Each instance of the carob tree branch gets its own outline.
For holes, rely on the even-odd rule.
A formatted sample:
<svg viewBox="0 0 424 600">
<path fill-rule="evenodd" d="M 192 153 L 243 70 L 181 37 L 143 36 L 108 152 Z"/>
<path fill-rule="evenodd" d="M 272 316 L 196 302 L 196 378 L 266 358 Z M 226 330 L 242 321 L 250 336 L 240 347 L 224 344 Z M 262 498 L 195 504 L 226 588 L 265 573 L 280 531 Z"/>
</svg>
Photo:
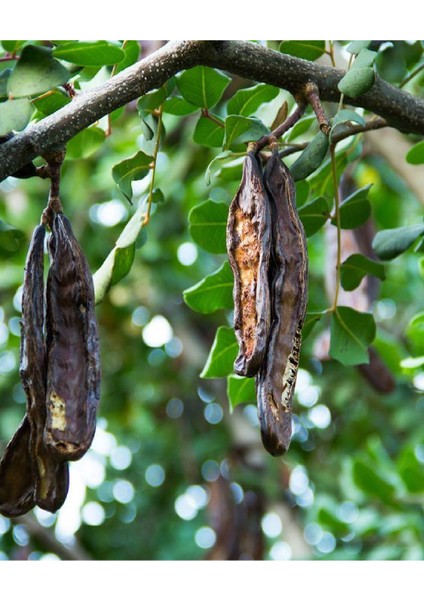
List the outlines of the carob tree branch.
<svg viewBox="0 0 424 600">
<path fill-rule="evenodd" d="M 203 65 L 221 69 L 246 78 L 270 84 L 287 90 L 295 96 L 302 87 L 311 82 L 316 85 L 321 101 L 339 102 L 340 94 L 337 85 L 344 74 L 341 70 L 320 65 L 280 53 L 251 42 L 241 41 L 171 41 L 141 61 L 121 72 L 97 88 L 78 95 L 72 102 L 55 113 L 32 125 L 0 146 L 0 182 L 36 157 L 61 148 L 75 135 L 102 117 L 133 100 L 162 85 L 171 77 L 180 71 L 199 65 Z M 388 125 L 407 133 L 424 134 L 424 100 L 416 97 L 385 82 L 377 76 L 373 87 L 366 93 L 354 99 L 345 96 L 345 104 L 362 107 L 384 118 Z"/>
</svg>

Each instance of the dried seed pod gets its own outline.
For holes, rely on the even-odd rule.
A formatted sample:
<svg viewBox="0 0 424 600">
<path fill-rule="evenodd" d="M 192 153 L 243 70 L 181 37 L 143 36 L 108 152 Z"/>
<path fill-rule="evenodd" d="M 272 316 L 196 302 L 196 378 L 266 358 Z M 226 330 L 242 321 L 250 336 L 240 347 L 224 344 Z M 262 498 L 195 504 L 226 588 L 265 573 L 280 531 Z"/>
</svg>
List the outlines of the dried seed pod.
<svg viewBox="0 0 424 600">
<path fill-rule="evenodd" d="M 35 493 L 32 463 L 29 449 L 30 445 L 31 427 L 26 415 L 6 448 L 0 463 L 0 513 L 7 517 L 14 517 L 24 514 L 30 510 L 35 506 Z"/>
<path fill-rule="evenodd" d="M 283 164 L 275 147 L 267 164 L 264 176 L 265 185 L 272 205 L 273 237 L 273 250 L 270 269 L 271 305 L 271 325 L 266 356 L 256 378 L 258 409 L 262 440 L 265 447 L 272 455 L 282 455 L 288 448 L 291 437 L 291 406 L 297 373 L 301 340 L 301 334 L 307 303 L 307 275 L 308 269 L 306 241 L 303 227 L 296 210 L 294 181 L 289 169 Z"/>
<path fill-rule="evenodd" d="M 43 438 L 46 415 L 46 361 L 43 325 L 44 321 L 44 250 L 45 228 L 42 224 L 34 230 L 26 261 L 22 300 L 22 319 L 20 361 L 20 376 L 27 399 L 27 414 L 31 429 L 30 443 L 29 447 L 33 466 L 33 473 L 35 484 L 35 499 L 38 506 L 51 512 L 57 511 L 65 501 L 69 484 L 68 463 L 59 463 L 46 449 Z"/>
<path fill-rule="evenodd" d="M 92 278 L 87 261 L 73 233 L 70 222 L 63 213 L 58 212 L 52 221 L 52 234 L 49 247 L 51 263 L 47 280 L 46 297 L 47 394 L 46 399 L 47 414 L 44 438 L 49 451 L 60 460 L 78 460 L 88 449 L 94 436 L 96 424 L 96 414 L 100 396 L 100 368 L 98 330 L 95 312 L 94 290 Z"/>
<path fill-rule="evenodd" d="M 253 152 L 248 152 L 245 158 L 241 183 L 230 206 L 227 227 L 227 248 L 229 260 L 234 276 L 234 327 L 239 346 L 239 353 L 234 364 L 234 369 L 237 374 L 251 377 L 256 374 L 264 358 L 270 322 L 270 307 L 268 277 L 268 269 L 271 246 L 271 223 L 269 203 L 263 182 L 261 168 Z"/>
</svg>

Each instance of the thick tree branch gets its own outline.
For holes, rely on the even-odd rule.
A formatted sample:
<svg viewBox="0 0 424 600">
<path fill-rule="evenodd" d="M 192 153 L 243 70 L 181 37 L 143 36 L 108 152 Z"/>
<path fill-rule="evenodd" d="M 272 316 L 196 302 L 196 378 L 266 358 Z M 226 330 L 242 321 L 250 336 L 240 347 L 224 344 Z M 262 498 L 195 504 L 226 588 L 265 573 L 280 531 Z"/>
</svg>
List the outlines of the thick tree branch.
<svg viewBox="0 0 424 600">
<path fill-rule="evenodd" d="M 29 127 L 9 141 L 0 145 L 0 181 L 36 157 L 61 147 L 78 133 L 105 115 L 156 88 L 180 71 L 198 65 L 204 65 L 222 69 L 250 79 L 271 84 L 286 89 L 294 95 L 308 82 L 313 82 L 317 86 L 321 100 L 337 102 L 341 96 L 336 86 L 345 72 L 329 67 L 325 67 L 271 50 L 254 43 L 241 41 L 179 41 L 169 43 L 136 64 L 123 71 L 96 89 L 80 94 L 69 104 L 52 115 Z M 371 91 L 355 99 L 344 97 L 344 103 L 362 107 L 383 117 L 389 125 L 407 133 L 424 134 L 424 101 L 377 78 Z"/>
</svg>

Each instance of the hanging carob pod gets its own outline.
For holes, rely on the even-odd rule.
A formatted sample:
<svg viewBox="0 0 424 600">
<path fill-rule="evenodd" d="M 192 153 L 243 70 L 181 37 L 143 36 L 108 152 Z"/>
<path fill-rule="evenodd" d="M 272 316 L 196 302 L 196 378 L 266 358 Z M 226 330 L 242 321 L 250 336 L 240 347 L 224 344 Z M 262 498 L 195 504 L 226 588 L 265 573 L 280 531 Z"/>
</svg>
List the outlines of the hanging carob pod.
<svg viewBox="0 0 424 600">
<path fill-rule="evenodd" d="M 270 304 L 268 280 L 268 272 L 271 247 L 271 220 L 270 207 L 263 181 L 261 167 L 253 149 L 249 148 L 244 161 L 242 179 L 239 187 L 230 205 L 227 226 L 227 249 L 229 260 L 234 276 L 233 296 L 234 300 L 234 328 L 239 347 L 239 352 L 234 364 L 234 369 L 237 374 L 250 377 L 256 374 L 264 359 L 270 323 Z"/>
<path fill-rule="evenodd" d="M 30 453 L 33 465 L 36 504 L 40 507 L 51 512 L 57 511 L 63 504 L 67 495 L 69 483 L 68 463 L 59 463 L 46 449 L 43 438 L 46 415 L 46 378 L 47 372 L 44 333 L 44 254 L 45 224 L 40 224 L 34 231 L 27 257 L 25 271 L 22 300 L 22 316 L 20 366 L 20 376 L 27 399 L 27 415 L 31 426 L 30 447 Z"/>
<path fill-rule="evenodd" d="M 271 203 L 272 227 L 272 248 L 269 277 L 271 304 L 271 323 L 265 358 L 256 377 L 257 401 L 262 440 L 267 451 L 274 456 L 283 454 L 289 447 L 292 430 L 292 401 L 298 368 L 302 329 L 307 303 L 307 286 L 308 264 L 306 240 L 302 224 L 299 218 L 296 207 L 294 180 L 289 170 L 280 159 L 277 144 L 271 144 L 272 153 L 267 163 L 264 175 L 265 187 Z"/>
<path fill-rule="evenodd" d="M 48 451 L 59 460 L 76 460 L 82 457 L 91 445 L 96 426 L 96 416 L 100 395 L 100 366 L 98 329 L 95 311 L 95 303 L 93 282 L 87 261 L 74 235 L 69 221 L 58 203 L 53 208 L 53 216 L 51 222 L 52 233 L 49 244 L 51 263 L 46 284 L 46 331 L 47 377 L 46 420 L 44 438 Z"/>
</svg>

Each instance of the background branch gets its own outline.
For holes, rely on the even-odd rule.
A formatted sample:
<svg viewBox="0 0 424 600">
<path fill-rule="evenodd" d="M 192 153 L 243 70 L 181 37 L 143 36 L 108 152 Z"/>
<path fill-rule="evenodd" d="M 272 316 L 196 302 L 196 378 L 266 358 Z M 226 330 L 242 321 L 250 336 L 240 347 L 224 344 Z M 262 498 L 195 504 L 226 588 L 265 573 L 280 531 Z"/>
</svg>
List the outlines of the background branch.
<svg viewBox="0 0 424 600">
<path fill-rule="evenodd" d="M 24 131 L 0 146 L 0 181 L 36 157 L 61 147 L 78 133 L 105 115 L 152 90 L 161 86 L 171 77 L 180 71 L 198 65 L 204 65 L 225 70 L 237 75 L 283 88 L 295 95 L 308 81 L 316 84 L 321 100 L 337 102 L 340 97 L 337 85 L 344 72 L 331 67 L 326 67 L 277 52 L 254 43 L 241 41 L 179 41 L 169 43 L 139 62 L 118 74 L 96 89 L 80 94 L 69 104 L 50 116 L 30 126 Z M 383 117 L 389 125 L 407 133 L 424 134 L 424 101 L 377 78 L 370 91 L 355 99 L 344 97 L 344 103 L 362 107 Z"/>
</svg>

